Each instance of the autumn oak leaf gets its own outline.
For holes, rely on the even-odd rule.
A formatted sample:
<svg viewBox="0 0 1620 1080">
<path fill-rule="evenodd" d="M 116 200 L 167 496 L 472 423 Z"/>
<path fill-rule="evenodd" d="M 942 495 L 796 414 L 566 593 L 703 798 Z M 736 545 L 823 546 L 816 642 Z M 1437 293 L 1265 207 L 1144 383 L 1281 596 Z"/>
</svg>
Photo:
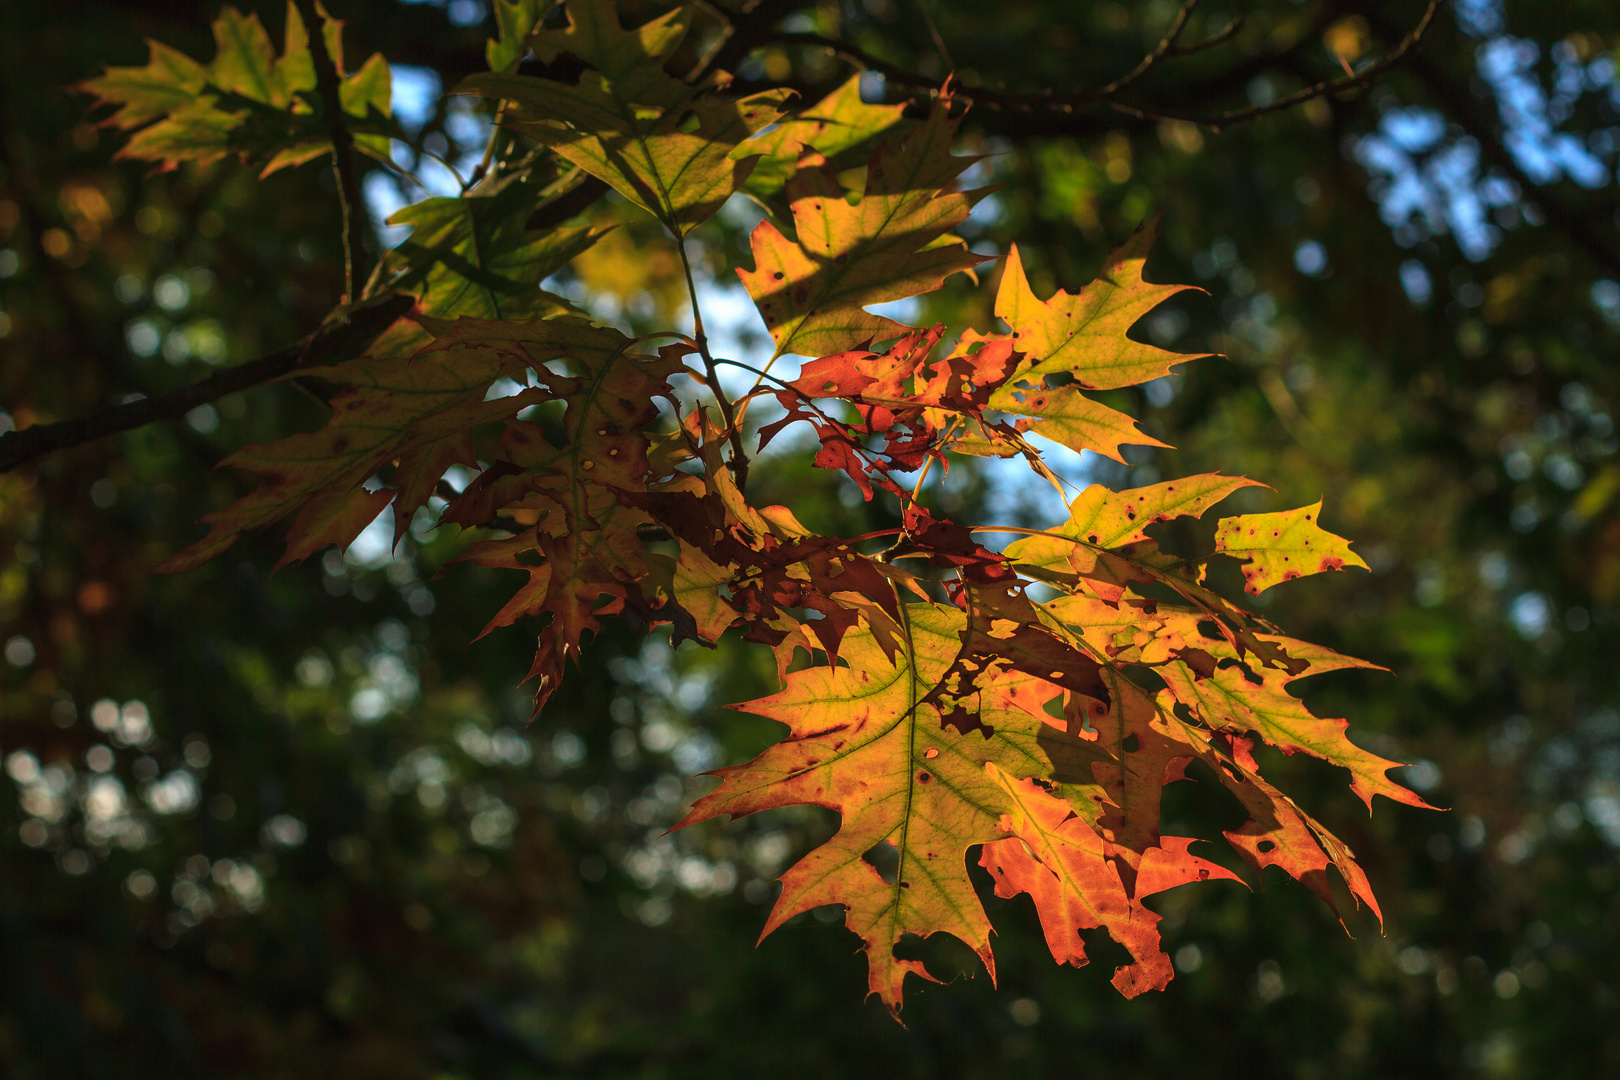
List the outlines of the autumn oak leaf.
<svg viewBox="0 0 1620 1080">
<path fill-rule="evenodd" d="M 1248 593 L 1257 594 L 1280 582 L 1327 571 L 1352 567 L 1367 568 L 1366 563 L 1351 550 L 1347 541 L 1320 528 L 1318 523 L 1322 502 L 1318 501 L 1312 505 L 1277 513 L 1255 514 L 1223 519 L 1218 523 L 1214 550 L 1233 557 L 1244 563 L 1242 570 Z"/>
</svg>

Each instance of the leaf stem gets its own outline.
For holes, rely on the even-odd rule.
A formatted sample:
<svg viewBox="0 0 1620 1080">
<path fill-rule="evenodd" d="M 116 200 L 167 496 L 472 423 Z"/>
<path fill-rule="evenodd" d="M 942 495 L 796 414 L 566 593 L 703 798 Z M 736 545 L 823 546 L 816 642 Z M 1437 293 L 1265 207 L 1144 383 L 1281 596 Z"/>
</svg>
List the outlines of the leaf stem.
<svg viewBox="0 0 1620 1080">
<path fill-rule="evenodd" d="M 693 339 L 704 363 L 710 390 L 716 401 L 727 429 L 732 451 L 731 466 L 739 492 L 745 492 L 749 462 L 742 443 L 741 432 L 730 401 L 720 384 L 716 363 L 709 349 L 690 260 L 685 247 L 686 238 L 677 231 L 676 238 L 686 284 L 692 305 L 693 321 Z"/>
<path fill-rule="evenodd" d="M 464 192 L 481 181 L 487 173 L 493 161 L 500 132 L 500 125 L 506 103 L 504 99 L 498 102 L 492 122 L 491 131 L 481 161 L 471 174 L 469 180 L 461 186 Z"/>
<path fill-rule="evenodd" d="M 924 462 L 910 496 L 910 502 L 915 504 L 920 494 L 921 489 L 928 475 L 935 458 L 931 455 L 925 457 Z M 941 444 L 946 443 L 962 424 L 962 416 L 957 416 L 952 422 L 941 439 Z"/>
<path fill-rule="evenodd" d="M 354 141 L 345 121 L 338 73 L 327 48 L 324 34 L 326 19 L 313 0 L 295 0 L 308 30 L 308 38 L 319 93 L 323 102 L 326 124 L 333 148 L 333 158 L 338 177 L 338 195 L 342 212 L 345 259 L 345 303 L 357 299 L 356 284 L 364 270 L 364 249 L 356 218 L 364 210 L 353 154 Z"/>
</svg>

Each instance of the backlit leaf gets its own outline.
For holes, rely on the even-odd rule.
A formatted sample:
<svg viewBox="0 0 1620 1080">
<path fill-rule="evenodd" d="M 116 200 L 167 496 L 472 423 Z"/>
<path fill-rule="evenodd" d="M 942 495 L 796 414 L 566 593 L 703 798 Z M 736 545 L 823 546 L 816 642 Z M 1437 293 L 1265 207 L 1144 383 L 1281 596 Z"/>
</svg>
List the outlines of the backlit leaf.
<svg viewBox="0 0 1620 1080">
<path fill-rule="evenodd" d="M 1350 549 L 1347 541 L 1320 528 L 1318 522 L 1322 503 L 1319 499 L 1315 504 L 1285 512 L 1245 515 L 1219 521 L 1215 539 L 1215 551 L 1240 559 L 1248 593 L 1256 594 L 1280 582 L 1348 566 L 1367 569 L 1365 562 Z"/>
<path fill-rule="evenodd" d="M 789 239 L 770 221 L 761 222 L 751 237 L 755 268 L 737 273 L 762 314 L 779 354 L 823 356 L 863 347 L 877 339 L 896 337 L 913 329 L 865 310 L 867 306 L 910 297 L 938 288 L 947 276 L 986 261 L 948 234 L 966 219 L 980 194 L 954 191 L 955 179 L 976 159 L 949 153 L 957 125 L 939 104 L 925 123 L 912 130 L 897 150 L 881 147 L 868 166 L 865 189 L 852 205 L 828 169 L 802 167 L 787 187 L 797 239 Z"/>
<path fill-rule="evenodd" d="M 1096 279 L 1076 294 L 1059 292 L 1045 302 L 1037 298 L 1029 286 L 1016 245 L 1009 253 L 995 302 L 996 315 L 1011 327 L 1019 349 L 1028 356 L 1027 365 L 1014 375 L 1014 381 L 1052 374 L 1068 374 L 1084 389 L 1105 389 L 1134 385 L 1168 374 L 1175 364 L 1198 358 L 1130 340 L 1125 333 L 1158 304 L 1192 287 L 1148 283 L 1141 273 L 1156 234 L 1151 224 L 1138 229 L 1125 245 L 1113 252 Z"/>
<path fill-rule="evenodd" d="M 569 4 L 567 29 L 541 32 L 530 43 L 544 61 L 566 52 L 591 65 L 575 85 L 539 77 L 495 72 L 470 76 L 457 90 L 507 101 L 506 124 L 537 140 L 657 217 L 681 238 L 712 216 L 737 188 L 752 167 L 752 159 L 731 160 L 739 143 L 776 120 L 785 92 L 771 91 L 736 100 L 725 98 L 712 87 L 693 87 L 664 73 L 660 64 L 686 33 L 686 9 L 676 9 L 632 31 L 621 29 L 613 3 Z"/>
<path fill-rule="evenodd" d="M 797 162 L 807 148 L 836 168 L 863 163 L 870 157 L 871 142 L 903 127 L 904 104 L 884 105 L 863 103 L 860 92 L 860 76 L 853 76 L 821 100 L 732 150 L 733 156 L 762 155 L 741 189 L 770 206 L 797 170 Z M 868 152 L 857 161 L 853 158 L 864 149 Z"/>
<path fill-rule="evenodd" d="M 325 122 L 318 114 L 315 73 L 306 28 L 296 5 L 288 0 L 284 52 L 278 57 L 259 16 L 226 6 L 213 23 L 217 55 L 205 66 L 157 42 L 149 42 L 150 60 L 144 68 L 108 68 L 104 74 L 81 82 L 78 88 L 97 96 L 96 104 L 118 106 L 102 124 L 135 133 L 116 156 L 153 162 L 161 170 L 171 170 L 188 161 L 205 166 L 230 155 L 265 163 L 264 174 L 329 153 L 332 147 Z M 361 150 L 386 160 L 388 152 L 386 119 L 391 109 L 390 72 L 380 53 L 372 56 L 355 73 L 344 75 L 340 21 L 327 18 L 324 24 L 325 43 L 341 78 L 340 99 Z"/>
<path fill-rule="evenodd" d="M 596 241 L 602 231 L 584 227 L 554 229 L 543 234 L 528 231 L 525 224 L 537 194 L 528 184 L 513 183 L 491 196 L 429 199 L 403 209 L 389 219 L 390 224 L 412 226 L 412 235 L 388 256 L 383 270 L 390 287 L 418 295 L 423 313 L 439 317 L 469 316 L 486 319 L 531 319 L 568 311 L 568 302 L 539 288 L 540 282 Z"/>
</svg>

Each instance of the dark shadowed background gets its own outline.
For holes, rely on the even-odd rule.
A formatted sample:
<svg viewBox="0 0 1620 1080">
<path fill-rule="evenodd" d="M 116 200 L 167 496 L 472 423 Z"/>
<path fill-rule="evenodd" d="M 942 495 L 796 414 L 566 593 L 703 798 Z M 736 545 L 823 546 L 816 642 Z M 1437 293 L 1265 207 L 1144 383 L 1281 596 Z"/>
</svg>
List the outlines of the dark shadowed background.
<svg viewBox="0 0 1620 1080">
<path fill-rule="evenodd" d="M 533 643 L 521 627 L 471 640 L 517 584 L 499 570 L 440 566 L 457 548 L 453 530 L 417 530 L 394 552 L 376 535 L 270 575 L 281 548 L 272 530 L 188 575 L 148 576 L 244 484 L 211 466 L 238 445 L 319 424 L 323 407 L 287 385 L 231 396 L 171 423 L 55 454 L 0 479 L 0 1072 L 12 1077 L 1178 1077 L 1599 1076 L 1620 1068 L 1620 458 L 1613 411 L 1620 398 L 1620 7 L 1598 0 L 1468 0 L 1443 7 L 1417 53 L 1366 89 L 1216 132 L 1102 111 L 973 109 L 962 129 L 980 179 L 1001 183 L 964 232 L 987 255 L 1018 241 L 1037 292 L 1079 287 L 1135 224 L 1164 211 L 1151 277 L 1202 284 L 1138 329 L 1164 346 L 1226 354 L 1108 399 L 1178 449 L 1073 467 L 1116 488 L 1214 468 L 1268 481 L 1240 510 L 1291 508 L 1324 496 L 1327 526 L 1352 538 L 1372 569 L 1282 586 L 1265 613 L 1299 634 L 1390 667 L 1317 679 L 1316 711 L 1344 717 L 1444 814 L 1381 803 L 1370 821 L 1338 770 L 1297 759 L 1278 763 L 1283 786 L 1361 853 L 1386 915 L 1334 914 L 1291 879 L 1179 889 L 1155 900 L 1179 974 L 1167 991 L 1124 1002 L 1106 981 L 1124 951 L 1098 937 L 1087 969 L 1053 966 L 1027 900 L 986 902 L 998 928 L 999 987 L 956 942 L 918 946 L 945 984 L 910 989 L 903 1028 L 868 1001 L 854 938 L 818 910 L 754 948 L 780 871 L 835 825 L 809 809 L 664 835 L 714 766 L 747 758 L 774 738 L 773 724 L 720 708 L 768 689 L 771 661 L 733 642 L 712 653 L 609 632 L 534 724 L 521 678 Z M 111 159 L 119 137 L 90 123 L 73 83 L 111 64 L 144 64 L 148 36 L 207 59 L 215 2 L 13 0 L 0 20 L 0 429 L 77 416 L 275 350 L 311 329 L 343 289 L 340 226 L 331 171 L 313 164 L 261 180 L 231 163 L 155 176 Z M 1117 78 L 1162 36 L 1178 5 L 1067 0 L 829 0 L 764 6 L 782 33 L 839 36 L 896 67 L 939 79 L 954 64 L 965 84 L 1074 90 Z M 1259 104 L 1388 51 L 1422 14 L 1421 3 L 1240 0 L 1197 8 L 1194 38 L 1245 19 L 1228 43 L 1156 73 L 1143 96 L 1191 110 Z M 484 146 L 488 112 L 441 93 L 481 67 L 493 21 L 483 1 L 330 0 L 355 59 L 379 49 L 394 65 L 394 108 L 415 142 L 398 153 L 430 185 L 452 183 L 421 151 L 459 160 Z M 680 313 L 680 264 L 650 219 L 619 229 L 556 284 L 601 317 L 632 327 Z M 791 502 L 811 527 L 861 532 L 891 523 L 839 478 L 783 455 L 755 465 L 754 500 Z M 763 338 L 732 276 L 756 215 L 739 201 L 702 232 L 705 312 L 735 353 Z M 1018 525 L 1053 511 L 995 474 L 956 470 L 933 486 L 939 507 Z M 789 42 L 739 57 L 740 79 L 791 81 L 812 98 L 851 74 L 823 49 Z M 1243 819 L 1214 784 L 1170 788 L 1165 831 L 1210 837 Z M 986 328 L 989 293 L 960 280 L 905 315 Z M 420 195 L 378 170 L 366 180 L 376 249 L 399 240 L 380 218 Z M 279 42 L 284 6 L 249 1 Z M 627 22 L 657 10 L 625 0 Z"/>
</svg>

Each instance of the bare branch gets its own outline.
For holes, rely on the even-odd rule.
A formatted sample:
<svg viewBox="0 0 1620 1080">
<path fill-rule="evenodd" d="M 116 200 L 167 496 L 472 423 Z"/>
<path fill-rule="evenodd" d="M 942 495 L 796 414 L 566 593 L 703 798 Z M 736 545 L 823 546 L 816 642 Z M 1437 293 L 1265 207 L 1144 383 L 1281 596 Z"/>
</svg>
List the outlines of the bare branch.
<svg viewBox="0 0 1620 1080">
<path fill-rule="evenodd" d="M 0 436 L 0 472 L 8 471 L 49 452 L 86 443 L 156 421 L 179 418 L 200 405 L 212 402 L 226 395 L 273 381 L 302 367 L 345 359 L 368 346 L 381 332 L 413 307 L 414 297 L 395 294 L 352 310 L 344 320 L 329 323 L 297 342 L 267 356 L 219 371 L 193 384 L 168 393 L 127 402 L 86 417 L 31 427 Z"/>
<path fill-rule="evenodd" d="M 1100 89 L 1099 93 L 1111 94 L 1133 83 L 1151 71 L 1170 51 L 1200 0 L 1184 0 L 1171 26 L 1156 48 L 1142 58 L 1137 66 L 1120 78 Z"/>
<path fill-rule="evenodd" d="M 333 158 L 339 181 L 338 192 L 342 211 L 345 254 L 345 302 L 352 302 L 357 298 L 356 285 L 364 272 L 365 256 L 357 219 L 364 207 L 354 161 L 352 136 L 345 121 L 338 73 L 326 46 L 324 33 L 325 21 L 313 0 L 295 0 L 308 30 L 308 37 L 319 93 L 322 99 L 328 132 L 333 145 Z"/>
<path fill-rule="evenodd" d="M 807 5 L 807 0 L 759 0 L 742 13 L 730 15 L 723 44 L 700 63 L 694 74 L 713 69 L 733 71 L 749 52 L 777 36 L 772 33 L 774 26 L 784 18 Z"/>
<path fill-rule="evenodd" d="M 1443 0 L 1430 0 L 1420 21 L 1389 53 L 1352 76 L 1323 81 L 1269 103 L 1216 113 L 1194 112 L 1121 99 L 1117 92 L 1140 79 L 1166 58 L 1190 54 L 1226 42 L 1237 30 L 1235 23 L 1208 38 L 1184 47 L 1174 45 L 1196 1 L 1185 2 L 1165 38 L 1131 72 L 1100 88 L 1064 93 L 1015 93 L 981 87 L 955 86 L 952 95 L 994 110 L 1075 112 L 1084 109 L 1108 109 L 1141 120 L 1180 120 L 1219 130 L 1318 98 L 1361 88 L 1398 64 L 1419 44 Z M 842 41 L 807 33 L 782 33 L 769 40 L 782 44 L 823 48 L 862 69 L 882 74 L 888 82 L 907 91 L 939 94 L 937 82 L 905 70 Z"/>
<path fill-rule="evenodd" d="M 1234 37 L 1245 23 L 1242 14 L 1233 17 L 1223 29 L 1199 41 L 1186 45 L 1176 45 L 1171 47 L 1165 55 L 1170 58 L 1174 58 L 1198 53 L 1225 43 Z"/>
<path fill-rule="evenodd" d="M 1410 51 L 1419 44 L 1443 0 L 1431 0 L 1416 26 L 1402 38 L 1394 49 L 1353 76 L 1340 79 L 1326 80 L 1266 104 L 1214 114 L 1185 113 L 1116 101 L 1107 103 L 1114 110 L 1143 119 L 1166 119 L 1190 122 L 1219 131 L 1234 124 L 1248 121 L 1268 114 L 1286 110 L 1310 100 L 1365 87 L 1377 77 L 1400 63 Z"/>
</svg>

